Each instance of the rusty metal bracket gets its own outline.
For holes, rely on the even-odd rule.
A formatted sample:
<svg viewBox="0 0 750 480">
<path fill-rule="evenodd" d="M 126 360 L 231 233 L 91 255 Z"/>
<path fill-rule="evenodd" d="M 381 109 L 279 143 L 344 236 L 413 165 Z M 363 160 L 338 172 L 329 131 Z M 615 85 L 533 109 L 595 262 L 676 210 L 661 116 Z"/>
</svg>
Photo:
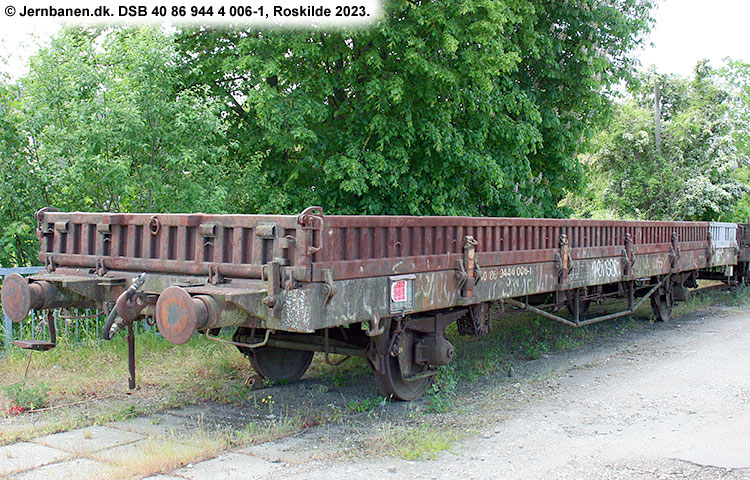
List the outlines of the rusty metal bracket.
<svg viewBox="0 0 750 480">
<path fill-rule="evenodd" d="M 713 257 L 716 251 L 713 241 L 713 234 L 709 231 L 707 236 L 706 257 L 707 267 L 711 266 L 713 261 Z"/>
<path fill-rule="evenodd" d="M 337 288 L 334 283 L 333 274 L 333 269 L 323 269 L 322 271 L 324 279 L 324 293 L 325 297 L 324 304 L 326 306 L 337 292 Z"/>
<path fill-rule="evenodd" d="M 476 247 L 478 244 L 477 240 L 472 236 L 464 236 L 463 241 L 463 264 L 459 265 L 464 268 L 463 272 L 466 274 L 466 278 L 462 285 L 461 292 L 462 297 L 467 298 L 472 298 L 474 295 L 474 288 L 476 284 L 476 267 L 475 269 L 476 262 L 475 258 L 476 254 Z"/>
<path fill-rule="evenodd" d="M 678 262 L 681 256 L 681 251 L 678 245 L 677 240 L 678 236 L 676 232 L 673 232 L 671 237 L 670 254 L 670 271 L 674 272 L 677 266 L 677 262 Z"/>
<path fill-rule="evenodd" d="M 372 319 L 368 321 L 369 327 L 365 332 L 368 337 L 375 337 L 383 334 L 385 330 L 385 326 L 380 324 L 380 319 L 377 313 L 374 313 Z"/>
<path fill-rule="evenodd" d="M 50 256 L 45 257 L 45 267 L 46 271 L 51 272 L 55 270 L 57 266 L 52 255 L 48 255 Z"/>
<path fill-rule="evenodd" d="M 98 276 L 102 276 L 106 274 L 108 269 L 107 268 L 105 264 L 105 258 L 102 257 L 95 260 L 95 274 Z"/>
<path fill-rule="evenodd" d="M 624 264 L 623 267 L 623 276 L 627 276 L 631 275 L 634 266 L 636 262 L 636 258 L 633 249 L 633 239 L 631 233 L 625 233 L 625 243 L 623 255 Z"/>
<path fill-rule="evenodd" d="M 305 210 L 297 217 L 297 223 L 301 226 L 302 230 L 306 232 L 309 237 L 305 239 L 304 246 L 302 254 L 309 257 L 321 250 L 322 246 L 322 233 L 324 227 L 323 212 L 322 207 L 316 206 L 305 208 Z M 319 240 L 321 244 L 317 245 L 314 244 L 314 231 L 320 231 Z"/>
<path fill-rule="evenodd" d="M 324 359 L 327 364 L 331 366 L 338 366 L 342 364 L 351 358 L 351 355 L 347 355 L 341 360 L 337 362 L 333 362 L 329 359 L 330 351 L 329 329 L 327 327 L 324 331 Z"/>
<path fill-rule="evenodd" d="M 251 349 L 259 348 L 264 346 L 268 343 L 271 333 L 275 333 L 275 331 L 270 329 L 266 329 L 264 339 L 260 342 L 253 344 L 249 344 L 235 341 L 231 340 L 223 339 L 217 336 L 212 336 L 210 333 L 210 328 L 203 333 L 208 339 L 222 343 L 228 344 L 240 347 Z"/>
<path fill-rule="evenodd" d="M 294 272 L 292 268 L 285 268 L 282 270 L 283 276 L 283 285 L 282 283 L 283 288 L 287 290 L 291 290 L 299 288 L 300 284 L 294 277 Z"/>
<path fill-rule="evenodd" d="M 395 327 L 392 331 L 391 339 L 387 350 L 388 354 L 392 357 L 396 357 L 400 355 L 404 349 L 403 344 L 404 320 L 404 316 L 396 319 Z"/>
<path fill-rule="evenodd" d="M 455 277 L 457 281 L 457 289 L 462 291 L 468 279 L 468 275 L 464 266 L 463 258 L 457 258 L 457 270 L 455 273 Z"/>
<path fill-rule="evenodd" d="M 224 279 L 223 275 L 219 271 L 219 265 L 212 264 L 208 266 L 208 283 L 215 285 L 218 284 L 223 283 Z"/>
<path fill-rule="evenodd" d="M 280 266 L 278 262 L 270 262 L 263 265 L 261 269 L 261 280 L 266 282 L 268 295 L 262 299 L 263 302 L 272 312 L 275 317 L 279 317 L 281 313 L 281 303 L 279 300 L 281 288 L 281 281 Z"/>
<path fill-rule="evenodd" d="M 570 253 L 569 242 L 567 234 L 563 233 L 560 235 L 559 246 L 559 251 L 555 253 L 554 259 L 556 268 L 558 271 L 558 284 L 567 286 L 569 274 L 573 271 L 573 260 Z"/>
</svg>

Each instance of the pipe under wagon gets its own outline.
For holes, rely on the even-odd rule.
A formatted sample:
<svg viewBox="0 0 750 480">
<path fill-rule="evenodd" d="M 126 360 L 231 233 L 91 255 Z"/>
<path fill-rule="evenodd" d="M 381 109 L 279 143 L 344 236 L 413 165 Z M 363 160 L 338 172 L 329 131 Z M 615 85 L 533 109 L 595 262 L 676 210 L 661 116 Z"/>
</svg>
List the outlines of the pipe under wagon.
<svg viewBox="0 0 750 480">
<path fill-rule="evenodd" d="M 23 321 L 31 309 L 96 306 L 109 314 L 103 337 L 110 338 L 118 329 L 129 328 L 132 348 L 132 322 L 153 316 L 163 337 L 174 344 L 186 343 L 197 331 L 219 341 L 216 332 L 223 327 L 237 327 L 232 342 L 245 354 L 260 375 L 275 380 L 296 380 L 305 373 L 315 351 L 362 357 L 370 362 L 381 394 L 403 400 L 416 399 L 427 390 L 438 367 L 451 361 L 454 349 L 445 336 L 445 327 L 457 321 L 460 334 L 481 336 L 489 332 L 489 304 L 496 301 L 517 309 L 527 309 L 574 328 L 632 313 L 642 302 L 649 300 L 658 320 L 669 320 L 673 305 L 701 278 L 719 279 L 729 284 L 750 283 L 750 225 L 737 223 L 617 221 L 555 219 L 324 215 L 321 207 L 310 207 L 297 216 L 275 215 L 140 214 L 60 212 L 47 208 L 37 212 L 37 235 L 41 245 L 39 259 L 46 267 L 44 273 L 26 278 L 11 274 L 2 285 L 2 310 L 15 322 Z M 590 318 L 583 316 L 590 302 L 606 297 L 625 297 L 628 306 L 623 312 Z M 19 342 L 22 347 L 44 349 L 54 345 Z M 131 354 L 131 388 L 134 384 L 134 358 Z M 560 308 L 567 308 L 570 316 L 559 315 Z"/>
</svg>

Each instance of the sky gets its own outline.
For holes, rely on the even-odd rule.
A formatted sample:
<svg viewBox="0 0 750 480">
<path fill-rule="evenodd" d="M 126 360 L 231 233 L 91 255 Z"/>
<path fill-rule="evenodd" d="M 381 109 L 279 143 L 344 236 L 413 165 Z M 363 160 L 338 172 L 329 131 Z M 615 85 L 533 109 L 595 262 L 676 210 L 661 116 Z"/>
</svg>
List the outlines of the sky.
<svg viewBox="0 0 750 480">
<path fill-rule="evenodd" d="M 647 46 L 639 55 L 644 69 L 654 64 L 659 72 L 690 75 L 696 63 L 703 58 L 708 58 L 713 66 L 720 66 L 725 56 L 750 62 L 750 36 L 747 25 L 750 18 L 750 2 L 743 0 L 663 0 L 654 14 L 656 23 L 647 42 Z M 28 57 L 40 46 L 47 43 L 49 39 L 60 27 L 51 21 L 22 19 L 16 16 L 11 20 L 0 12 L 0 57 L 8 57 L 8 63 L 0 66 L 0 71 L 16 78 L 25 72 Z M 77 6 L 93 3 L 81 0 L 75 5 L 71 0 L 54 2 L 58 6 Z"/>
<path fill-rule="evenodd" d="M 685 76 L 691 75 L 693 68 L 700 59 L 708 58 L 713 66 L 720 66 L 725 57 L 750 62 L 750 37 L 748 26 L 750 19 L 750 3 L 746 0 L 665 0 L 655 12 L 654 17 L 656 22 L 649 39 L 655 47 L 648 47 L 639 55 L 644 69 L 654 64 L 659 72 L 679 74 Z"/>
</svg>

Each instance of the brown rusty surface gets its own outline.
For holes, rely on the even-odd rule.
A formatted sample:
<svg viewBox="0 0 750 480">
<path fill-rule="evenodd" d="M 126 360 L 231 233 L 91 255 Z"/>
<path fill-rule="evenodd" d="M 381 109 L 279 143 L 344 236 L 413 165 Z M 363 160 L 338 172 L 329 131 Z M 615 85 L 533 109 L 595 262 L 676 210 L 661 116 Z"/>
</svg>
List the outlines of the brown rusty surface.
<svg viewBox="0 0 750 480">
<path fill-rule="evenodd" d="M 296 216 L 180 214 L 120 214 L 48 212 L 40 214 L 38 235 L 42 244 L 40 259 L 43 263 L 73 267 L 97 268 L 99 260 L 105 269 L 207 275 L 210 268 L 216 268 L 221 275 L 243 278 L 259 278 L 261 266 L 277 257 L 284 258 L 288 265 L 294 265 L 295 255 L 292 251 L 296 230 Z M 284 248 L 284 242 L 292 248 Z"/>
<path fill-rule="evenodd" d="M 14 322 L 18 323 L 24 320 L 27 316 L 32 306 L 32 294 L 27 280 L 20 275 L 14 273 L 8 276 L 3 280 L 2 289 L 2 307 L 4 314 Z"/>
<path fill-rule="evenodd" d="M 479 242 L 476 248 L 478 261 L 482 267 L 535 263 L 553 260 L 560 236 L 564 234 L 569 238 L 572 259 L 619 256 L 624 248 L 626 233 L 633 237 L 635 255 L 669 252 L 673 233 L 677 234 L 678 242 L 686 249 L 705 248 L 709 227 L 708 222 L 653 222 L 496 218 L 376 216 L 326 216 L 321 252 L 314 257 L 312 279 L 322 281 L 322 270 L 332 268 L 336 279 L 354 278 L 422 271 L 453 269 L 462 252 L 462 240 L 464 236 L 472 236 Z"/>
<path fill-rule="evenodd" d="M 649 222 L 503 218 L 381 216 L 323 216 L 319 208 L 312 207 L 298 216 L 173 214 L 123 214 L 44 212 L 39 217 L 39 236 L 42 243 L 41 261 L 54 266 L 152 272 L 244 278 L 261 278 L 263 265 L 274 260 L 280 261 L 282 268 L 295 267 L 293 277 L 298 281 L 323 281 L 323 270 L 331 268 L 334 280 L 455 269 L 457 260 L 462 256 L 463 238 L 470 235 L 477 240 L 476 257 L 481 267 L 525 264 L 552 261 L 562 234 L 568 235 L 572 260 L 621 256 L 626 234 L 632 235 L 635 255 L 669 252 L 672 233 L 676 233 L 680 247 L 686 250 L 705 248 L 709 226 L 708 222 Z"/>
<path fill-rule="evenodd" d="M 155 315 L 159 331 L 166 340 L 174 344 L 182 344 L 188 341 L 200 325 L 201 319 L 201 313 L 193 298 L 181 287 L 173 286 L 166 289 L 160 296 L 156 305 Z"/>
</svg>

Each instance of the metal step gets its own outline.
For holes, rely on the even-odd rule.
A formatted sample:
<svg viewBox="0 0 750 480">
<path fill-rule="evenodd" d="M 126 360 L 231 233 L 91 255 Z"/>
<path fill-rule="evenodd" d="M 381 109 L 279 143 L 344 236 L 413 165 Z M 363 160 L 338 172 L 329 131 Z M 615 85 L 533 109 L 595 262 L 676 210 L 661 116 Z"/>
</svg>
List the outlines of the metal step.
<svg viewBox="0 0 750 480">
<path fill-rule="evenodd" d="M 14 345 L 22 349 L 27 349 L 41 351 L 46 351 L 50 350 L 56 346 L 56 344 L 51 342 L 44 341 L 38 340 L 14 340 Z"/>
</svg>

